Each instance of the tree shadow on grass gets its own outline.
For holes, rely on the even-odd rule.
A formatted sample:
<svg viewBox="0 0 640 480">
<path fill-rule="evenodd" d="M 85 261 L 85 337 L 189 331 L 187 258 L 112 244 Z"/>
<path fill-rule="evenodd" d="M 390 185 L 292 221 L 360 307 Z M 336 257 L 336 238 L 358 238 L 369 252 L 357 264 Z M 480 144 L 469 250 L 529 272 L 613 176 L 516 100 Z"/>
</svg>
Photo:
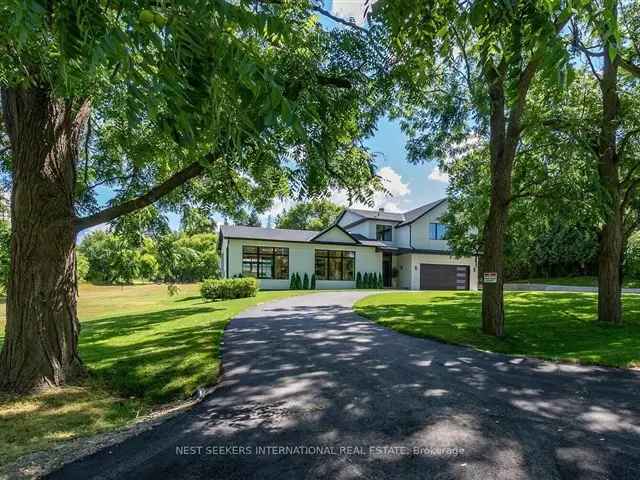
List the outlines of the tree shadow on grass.
<svg viewBox="0 0 640 480">
<path fill-rule="evenodd" d="M 264 307 L 261 316 L 245 313 L 231 323 L 224 342 L 225 376 L 217 391 L 194 409 L 128 441 L 58 472 L 56 478 L 87 478 L 99 471 L 115 471 L 122 464 L 121 478 L 228 478 L 243 479 L 286 478 L 323 478 L 486 479 L 610 478 L 634 480 L 639 479 L 637 437 L 640 426 L 640 378 L 634 372 L 549 363 L 480 352 L 401 335 L 359 317 L 341 305 L 299 306 L 288 309 Z M 366 454 L 254 454 L 257 446 L 324 446 L 343 447 L 361 446 Z M 368 453 L 371 446 L 387 446 L 464 449 L 460 456 Z M 203 450 L 209 446 L 254 448 L 251 454 L 212 455 Z M 201 454 L 180 455 L 177 446 L 203 447 Z M 153 452 L 139 463 L 126 462 L 139 452 Z"/>
<path fill-rule="evenodd" d="M 144 411 L 141 402 L 117 398 L 88 381 L 87 385 L 52 389 L 36 394 L 18 398 L 5 395 L 0 396 L 0 466 L 12 461 L 26 453 L 43 449 L 50 446 L 52 442 L 93 434 L 119 427 L 127 423 L 139 413 Z"/>
<path fill-rule="evenodd" d="M 596 322 L 597 296 L 592 294 L 521 292 L 505 295 L 505 325 L 506 335 L 500 339 L 482 334 L 480 326 L 480 296 L 472 294 L 441 294 L 429 295 L 420 303 L 414 298 L 412 302 L 387 304 L 365 304 L 357 308 L 359 313 L 385 326 L 406 334 L 472 346 L 497 352 L 612 366 L 626 367 L 640 364 L 640 297 L 624 296 L 625 324 L 618 326 Z"/>
<path fill-rule="evenodd" d="M 199 385 L 214 382 L 219 369 L 218 348 L 228 317 L 218 315 L 225 308 L 207 306 L 165 310 L 135 315 L 123 315 L 99 319 L 84 323 L 80 339 L 80 353 L 93 377 L 121 395 L 138 397 L 152 403 L 163 402 L 191 395 Z"/>
</svg>

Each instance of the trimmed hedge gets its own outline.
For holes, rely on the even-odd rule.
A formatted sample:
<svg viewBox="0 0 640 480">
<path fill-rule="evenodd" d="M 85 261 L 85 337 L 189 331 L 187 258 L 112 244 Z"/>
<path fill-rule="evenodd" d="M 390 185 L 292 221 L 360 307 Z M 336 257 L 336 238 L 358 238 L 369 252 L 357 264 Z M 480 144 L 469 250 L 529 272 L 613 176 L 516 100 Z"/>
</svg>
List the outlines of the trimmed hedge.
<svg viewBox="0 0 640 480">
<path fill-rule="evenodd" d="M 247 277 L 243 278 L 223 279 L 208 279 L 203 281 L 200 288 L 201 296 L 210 300 L 243 298 L 256 296 L 258 289 L 258 281 L 254 278 Z"/>
<path fill-rule="evenodd" d="M 359 271 L 356 276 L 356 288 L 361 289 L 383 289 L 383 278 L 382 273 L 374 272 L 372 273 L 366 272 L 362 275 Z"/>
</svg>

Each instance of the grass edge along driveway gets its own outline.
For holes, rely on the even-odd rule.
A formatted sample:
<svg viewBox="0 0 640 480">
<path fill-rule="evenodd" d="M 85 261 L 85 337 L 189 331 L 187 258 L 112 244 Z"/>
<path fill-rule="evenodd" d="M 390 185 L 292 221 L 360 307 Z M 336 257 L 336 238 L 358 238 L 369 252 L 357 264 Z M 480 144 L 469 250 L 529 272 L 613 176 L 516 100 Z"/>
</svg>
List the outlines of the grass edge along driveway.
<svg viewBox="0 0 640 480">
<path fill-rule="evenodd" d="M 114 430 L 128 425 L 165 404 L 188 398 L 199 385 L 213 384 L 220 372 L 220 344 L 226 326 L 231 319 L 245 309 L 263 302 L 300 294 L 305 292 L 259 292 L 257 297 L 217 302 L 207 302 L 200 297 L 198 285 L 182 285 L 178 295 L 170 298 L 164 285 L 135 285 L 122 287 L 81 285 L 79 295 L 79 316 L 81 320 L 80 354 L 91 374 L 83 384 L 55 389 L 21 398 L 0 395 L 0 468 L 26 454 L 51 448 L 60 442 Z M 4 311 L 0 311 L 0 345 L 4 329 Z"/>
<path fill-rule="evenodd" d="M 431 338 L 454 344 L 465 345 L 488 351 L 567 362 L 628 368 L 640 366 L 640 295 L 623 295 L 624 326 L 605 325 L 596 321 L 597 295 L 590 293 L 523 292 L 505 292 L 506 337 L 499 339 L 482 333 L 480 327 L 481 294 L 477 292 L 456 292 L 432 291 L 416 293 L 393 293 L 374 295 L 356 302 L 355 309 L 358 314 L 401 333 L 424 338 Z"/>
</svg>

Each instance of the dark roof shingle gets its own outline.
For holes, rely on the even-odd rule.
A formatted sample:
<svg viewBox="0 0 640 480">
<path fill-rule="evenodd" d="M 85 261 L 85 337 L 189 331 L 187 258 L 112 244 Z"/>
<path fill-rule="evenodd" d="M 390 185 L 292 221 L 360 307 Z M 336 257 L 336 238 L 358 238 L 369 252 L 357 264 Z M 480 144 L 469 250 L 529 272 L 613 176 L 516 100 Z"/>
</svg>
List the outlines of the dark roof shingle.
<svg viewBox="0 0 640 480">
<path fill-rule="evenodd" d="M 222 225 L 221 230 L 222 236 L 229 238 L 240 238 L 262 240 L 304 242 L 309 241 L 320 232 L 318 231 L 286 229 L 273 229 L 257 227 L 230 225 Z"/>
</svg>

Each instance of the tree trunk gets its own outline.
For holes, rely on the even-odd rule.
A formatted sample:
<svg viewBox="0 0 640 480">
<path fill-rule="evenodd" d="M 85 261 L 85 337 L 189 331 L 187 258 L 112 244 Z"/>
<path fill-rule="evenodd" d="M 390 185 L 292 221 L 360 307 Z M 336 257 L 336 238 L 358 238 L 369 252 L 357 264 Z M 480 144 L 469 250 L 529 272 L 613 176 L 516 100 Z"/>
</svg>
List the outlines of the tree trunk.
<svg viewBox="0 0 640 480">
<path fill-rule="evenodd" d="M 507 223 L 509 201 L 511 193 L 511 179 L 513 163 L 513 157 L 506 147 L 505 117 L 504 108 L 505 104 L 504 89 L 501 81 L 497 78 L 492 78 L 489 89 L 491 100 L 490 136 L 491 178 L 490 211 L 485 225 L 484 238 L 483 272 L 497 273 L 496 283 L 483 283 L 482 298 L 482 329 L 484 333 L 501 337 L 504 333 L 504 304 L 503 300 L 504 272 L 504 241 Z"/>
<path fill-rule="evenodd" d="M 600 237 L 598 268 L 598 317 L 599 321 L 622 324 L 621 284 L 620 267 L 622 260 L 624 237 L 623 205 L 619 169 L 619 159 L 617 149 L 617 137 L 619 101 L 617 92 L 618 70 L 617 59 L 610 59 L 608 48 L 604 47 L 603 70 L 600 82 L 603 106 L 603 113 L 600 131 L 598 154 L 598 165 L 599 181 L 605 196 L 606 216 Z M 612 14 L 616 14 L 615 5 Z"/>
<path fill-rule="evenodd" d="M 622 325 L 622 313 L 621 290 L 622 281 L 620 268 L 623 250 L 623 213 L 621 208 L 617 208 L 610 216 L 601 233 L 598 263 L 599 269 L 598 284 L 599 288 L 598 299 L 598 317 L 599 321 Z"/>
<path fill-rule="evenodd" d="M 13 179 L 11 205 L 12 236 L 11 245 L 11 266 L 7 297 L 5 341 L 0 356 L 0 389 L 17 393 L 24 393 L 43 387 L 63 384 L 84 372 L 78 354 L 78 340 L 79 326 L 76 310 L 77 286 L 75 268 L 74 190 L 75 186 L 75 168 L 80 138 L 86 126 L 90 110 L 87 102 L 78 105 L 68 100 L 54 98 L 46 89 L 7 89 L 2 91 L 3 114 L 13 153 Z"/>
</svg>

